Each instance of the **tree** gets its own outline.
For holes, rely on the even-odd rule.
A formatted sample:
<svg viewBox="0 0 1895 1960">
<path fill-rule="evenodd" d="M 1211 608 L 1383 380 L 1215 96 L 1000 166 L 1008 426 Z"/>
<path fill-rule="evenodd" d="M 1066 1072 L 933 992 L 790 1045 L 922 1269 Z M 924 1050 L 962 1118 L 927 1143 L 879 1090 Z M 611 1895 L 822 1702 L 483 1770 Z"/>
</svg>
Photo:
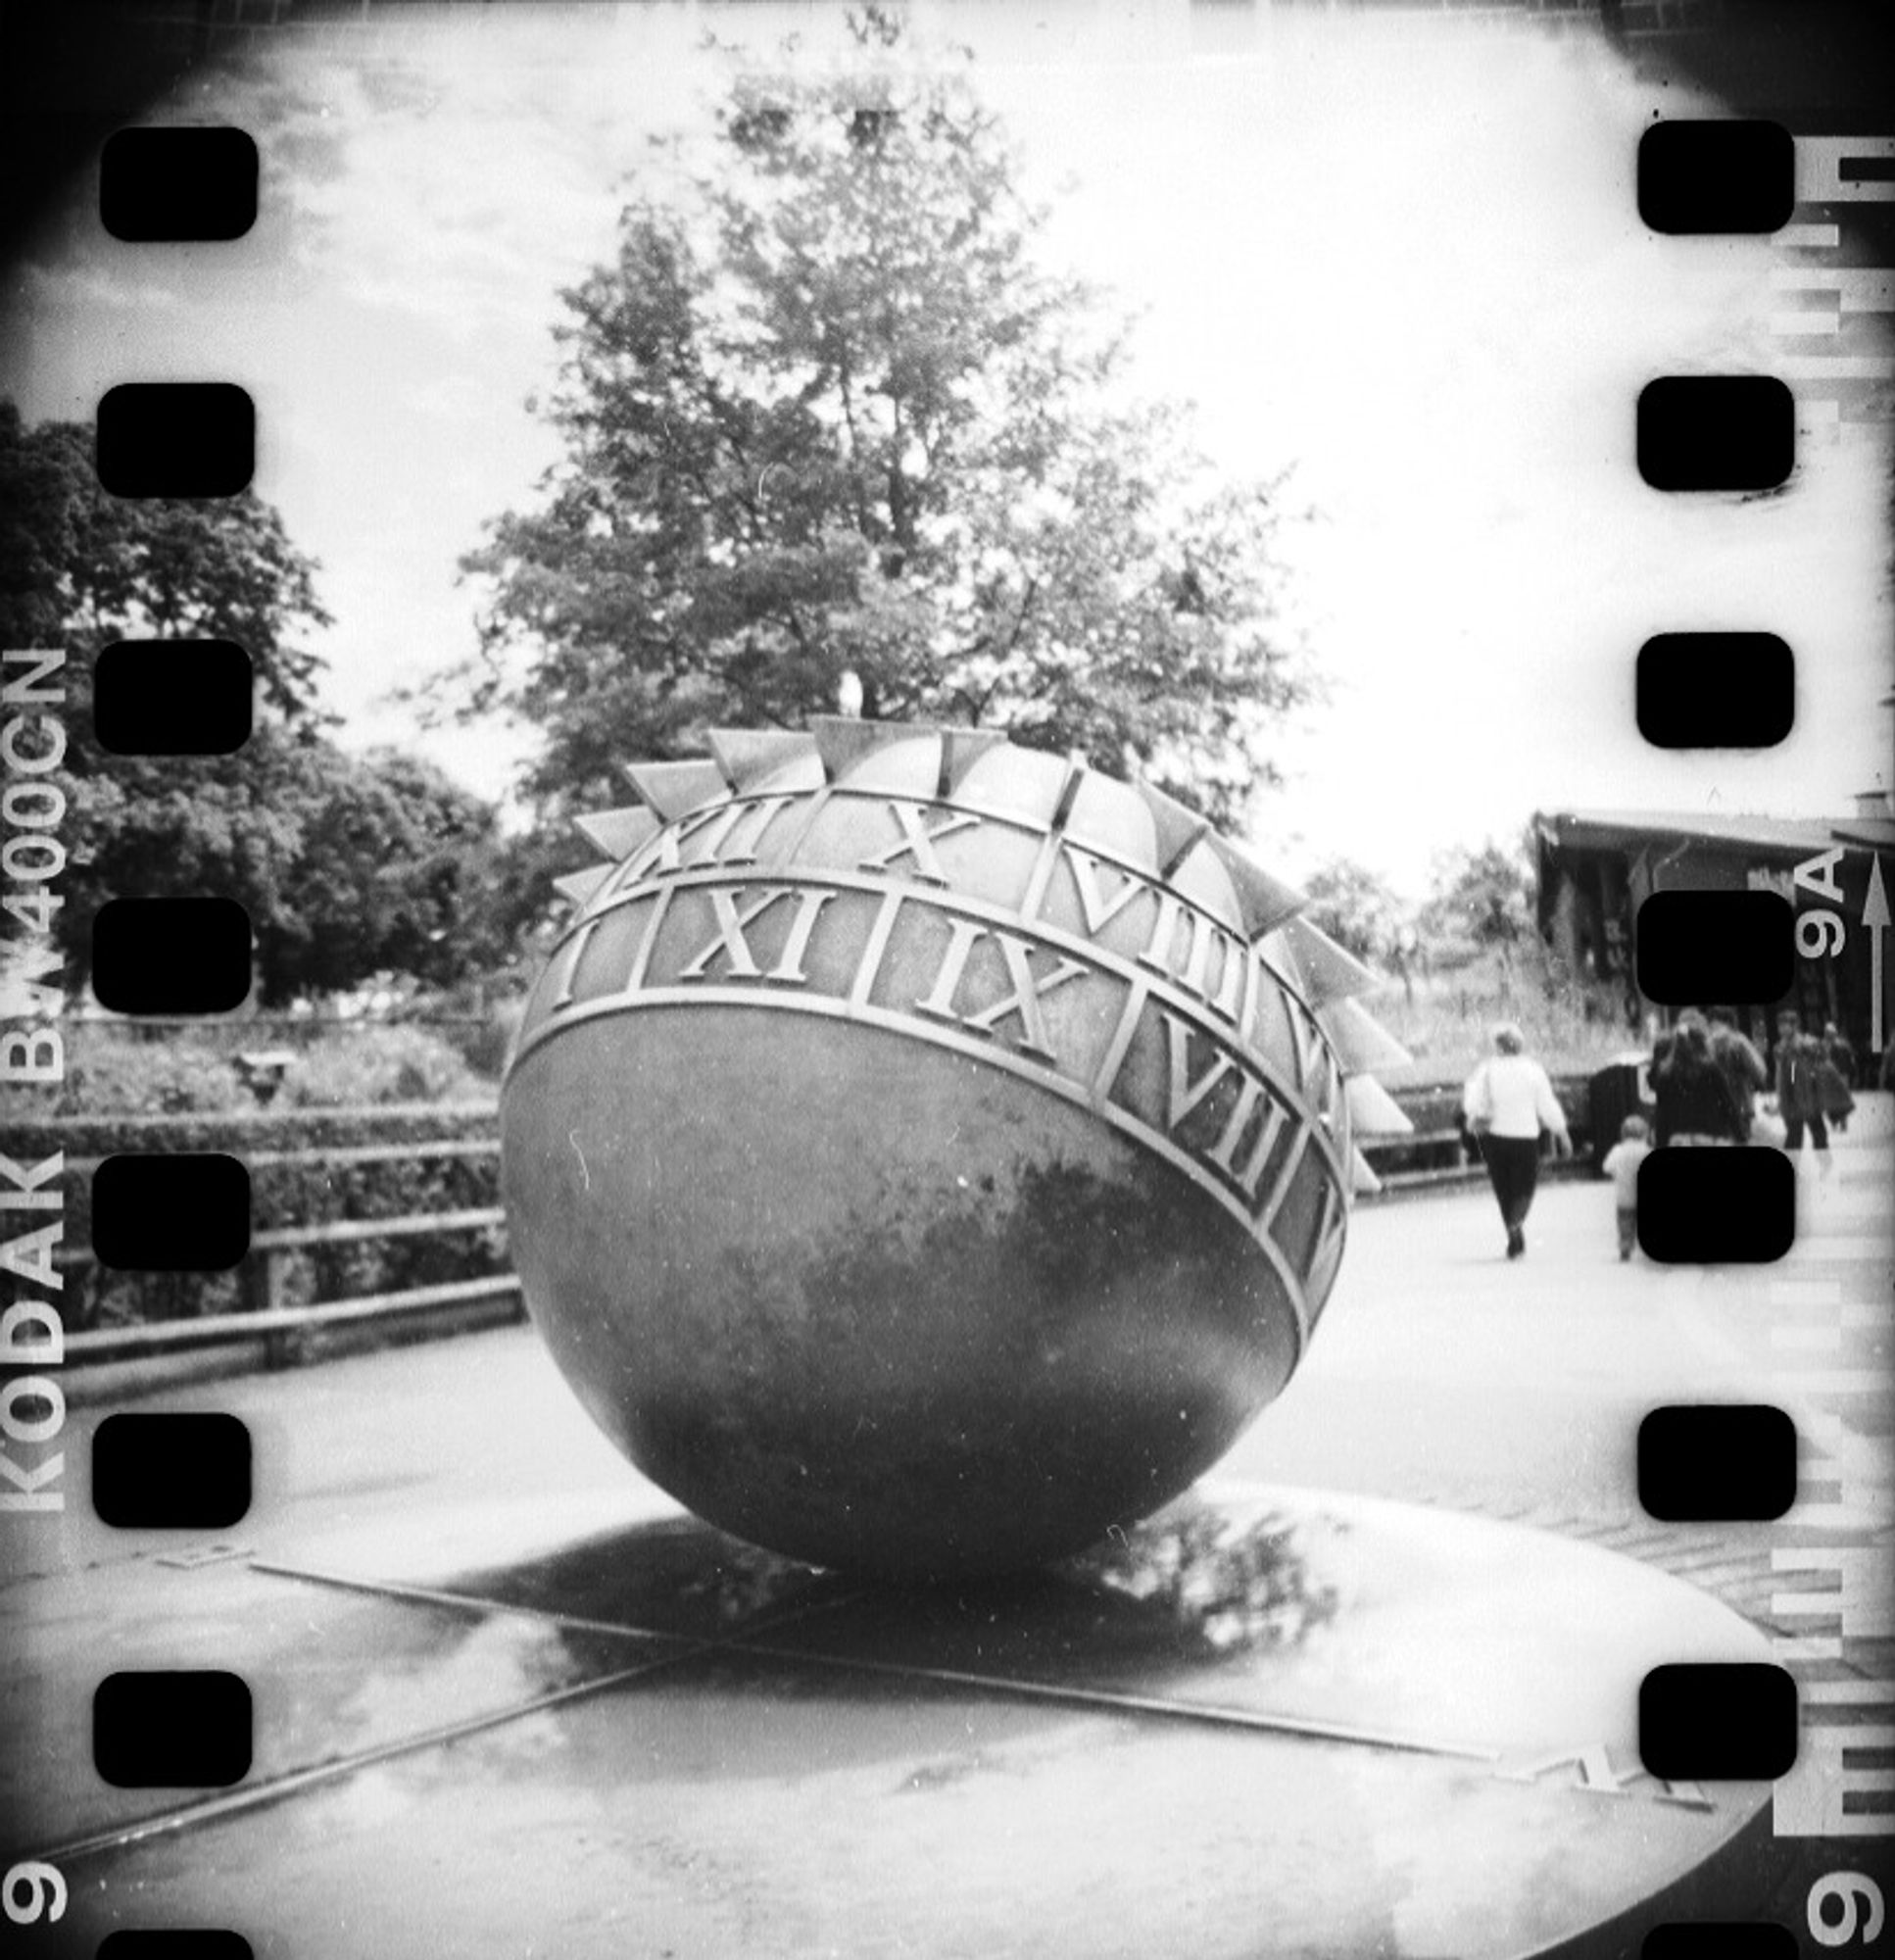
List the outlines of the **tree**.
<svg viewBox="0 0 1895 1960">
<path fill-rule="evenodd" d="M 1418 924 L 1429 945 L 1450 962 L 1489 950 L 1498 952 L 1505 964 L 1532 934 L 1531 874 L 1530 862 L 1519 849 L 1508 849 L 1489 839 L 1477 851 L 1462 846 L 1435 858 L 1431 897 L 1422 908 Z"/>
<path fill-rule="evenodd" d="M 50 777 L 69 799 L 61 835 L 69 850 L 54 925 L 71 984 L 88 973 L 92 916 L 113 896 L 223 895 L 245 905 L 256 941 L 260 996 L 271 1005 L 313 989 L 351 985 L 391 964 L 434 976 L 487 951 L 476 914 L 456 914 L 457 895 L 478 889 L 477 859 L 492 847 L 492 811 L 422 764 L 390 757 L 356 762 L 325 738 L 316 691 L 320 662 L 301 642 L 329 619 L 315 595 L 316 564 L 291 544 L 277 512 L 253 494 L 219 500 L 127 500 L 107 495 L 96 482 L 90 429 L 71 422 L 25 427 L 14 404 L 0 401 L 0 630 L 8 647 L 63 648 L 65 760 Z M 256 689 L 257 726 L 239 753 L 218 757 L 130 757 L 104 753 L 92 732 L 93 662 L 101 648 L 123 638 L 210 637 L 235 641 L 249 653 Z"/>
<path fill-rule="evenodd" d="M 401 973 L 442 987 L 498 962 L 506 952 L 494 906 L 497 824 L 495 808 L 419 759 L 387 750 L 357 760 L 322 743 L 303 750 L 297 831 L 285 903 L 257 928 L 259 992 L 272 1001 L 307 992 L 345 990 L 382 972 Z"/>
<path fill-rule="evenodd" d="M 1299 883 L 1309 903 L 1303 916 L 1359 958 L 1366 961 L 1384 957 L 1395 950 L 1400 929 L 1400 906 L 1379 876 L 1350 858 L 1338 857 L 1327 860 Z"/>
<path fill-rule="evenodd" d="M 67 710 L 89 720 L 91 657 L 111 641 L 128 637 L 215 637 L 242 644 L 250 656 L 262 710 L 288 727 L 312 726 L 316 718 L 316 686 L 320 661 L 294 643 L 302 634 L 332 622 L 314 595 L 315 564 L 291 546 L 276 511 L 250 491 L 228 499 L 133 500 L 109 496 L 97 483 L 90 427 L 52 421 L 27 430 L 13 402 L 0 401 L 0 629 L 10 647 L 64 646 L 69 656 Z M 88 774 L 98 752 L 80 747 Z"/>
<path fill-rule="evenodd" d="M 991 724 L 1027 746 L 1077 751 L 1117 776 L 1136 768 L 1218 821 L 1235 822 L 1253 787 L 1278 780 L 1265 744 L 1272 728 L 1318 692 L 1300 638 L 1286 620 L 1279 482 L 1208 488 L 1179 408 L 1130 400 L 1127 335 L 1085 283 L 1045 270 L 1036 255 L 1045 215 L 1021 201 L 1014 159 L 963 75 L 910 66 L 899 28 L 874 11 L 853 22 L 858 58 L 850 80 L 739 73 L 704 152 L 682 137 L 658 144 L 649 187 L 622 211 L 615 258 L 562 294 L 564 363 L 546 413 L 564 442 L 535 510 L 503 514 L 462 566 L 485 590 L 481 659 L 441 679 L 462 714 L 509 710 L 544 733 L 524 788 L 551 810 L 623 797 L 616 760 L 692 752 L 716 723 L 796 726 L 859 685 L 862 714 Z"/>
</svg>

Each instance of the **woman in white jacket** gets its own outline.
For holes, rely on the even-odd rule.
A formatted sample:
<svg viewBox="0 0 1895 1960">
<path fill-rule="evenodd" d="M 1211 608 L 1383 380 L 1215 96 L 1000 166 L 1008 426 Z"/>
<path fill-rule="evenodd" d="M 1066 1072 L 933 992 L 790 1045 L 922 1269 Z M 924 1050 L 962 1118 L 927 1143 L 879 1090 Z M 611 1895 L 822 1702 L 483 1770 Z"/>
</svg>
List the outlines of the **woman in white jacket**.
<svg viewBox="0 0 1895 1960">
<path fill-rule="evenodd" d="M 1551 1134 L 1556 1154 L 1569 1155 L 1573 1148 L 1564 1115 L 1544 1067 L 1525 1054 L 1525 1036 L 1515 1023 L 1502 1023 L 1493 1030 L 1494 1054 L 1484 1060 L 1464 1085 L 1463 1104 L 1469 1127 L 1479 1141 L 1507 1234 L 1507 1257 L 1518 1258 L 1527 1250 L 1523 1228 L 1536 1190 L 1542 1129 Z"/>
</svg>

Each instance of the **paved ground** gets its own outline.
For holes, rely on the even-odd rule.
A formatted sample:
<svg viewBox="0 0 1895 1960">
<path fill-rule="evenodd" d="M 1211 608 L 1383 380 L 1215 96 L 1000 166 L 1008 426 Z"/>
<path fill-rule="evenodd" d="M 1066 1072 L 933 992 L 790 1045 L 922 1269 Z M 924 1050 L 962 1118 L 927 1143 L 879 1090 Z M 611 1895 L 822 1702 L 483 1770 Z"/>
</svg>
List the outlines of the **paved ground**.
<svg viewBox="0 0 1895 1960">
<path fill-rule="evenodd" d="M 8 1518 L 0 1638 L 27 1662 L 6 1680 L 8 1844 L 75 1846 L 93 1924 L 203 1923 L 206 1890 L 241 1916 L 324 1915 L 320 1944 L 269 1933 L 259 1951 L 342 1953 L 427 1942 L 464 1876 L 441 1869 L 442 1819 L 459 1817 L 506 1886 L 478 1908 L 493 1936 L 440 1951 L 598 1951 L 619 1908 L 600 1894 L 585 1848 L 623 1871 L 641 1935 L 625 1950 L 937 1951 L 899 1886 L 863 1868 L 872 1816 L 880 1854 L 911 1874 L 976 1841 L 986 1848 L 959 1876 L 968 1951 L 1042 1950 L 1022 1888 L 1091 1887 L 1076 1951 L 1137 1950 L 1153 1886 L 1130 1882 L 1122 1793 L 1101 1813 L 1097 1766 L 1148 1732 L 1105 1700 L 1058 1728 L 977 1694 L 841 1714 L 798 1675 L 731 1677 L 727 1628 L 739 1626 L 753 1669 L 761 1634 L 841 1608 L 862 1653 L 903 1656 L 910 1689 L 955 1655 L 955 1682 L 995 1665 L 992 1632 L 888 1620 L 694 1535 L 594 1432 L 525 1327 L 162 1395 L 144 1405 L 232 1409 L 253 1428 L 259 1494 L 234 1545 L 195 1563 L 166 1535 L 110 1532 L 88 1517 L 86 1436 L 103 1411 L 74 1411 L 66 1437 L 70 1509 L 58 1529 Z M 1344 1525 L 1472 1601 L 1500 1547 L 1563 1627 L 1592 1587 L 1630 1624 L 1645 1594 L 1532 1533 L 1469 1538 L 1457 1515 L 1515 1521 L 1673 1573 L 1779 1640 L 1825 1634 L 1833 1575 L 1783 1577 L 1812 1547 L 1889 1543 L 1890 1111 L 1871 1098 L 1824 1176 L 1804 1179 L 1796 1251 L 1780 1267 L 1696 1271 L 1618 1261 L 1608 1188 L 1581 1181 L 1542 1192 L 1524 1262 L 1508 1263 L 1482 1192 L 1362 1208 L 1339 1283 L 1301 1373 L 1218 1470 L 1219 1487 L 1305 1488 L 1432 1506 L 1438 1531 L 1353 1510 Z M 1323 1838 L 1298 1870 L 1379 1872 L 1387 1884 L 1365 1904 L 1296 1893 L 1312 1926 L 1364 1912 L 1359 1952 L 1473 1952 L 1456 1913 L 1451 1842 L 1415 1878 L 1411 1845 L 1436 1809 L 1494 1848 L 1523 1817 L 1491 1814 L 1493 1784 L 1385 1785 L 1353 1770 L 1305 1788 L 1311 1754 L 1218 1756 L 1222 1735 L 1122 1759 L 1167 1797 L 1177 1841 L 1163 1839 L 1164 1893 L 1222 1901 L 1193 1934 L 1199 1950 L 1346 1952 L 1317 1939 L 1240 1937 L 1241 1913 L 1285 1913 L 1283 1897 L 1231 1889 L 1232 1857 L 1250 1871 L 1256 1847 L 1219 1844 L 1198 1782 L 1238 1777 L 1250 1818 L 1333 1818 L 1349 1854 Z M 114 1667 L 229 1665 L 237 1654 L 259 1699 L 259 1768 L 295 1802 L 183 1812 L 177 1792 L 110 1792 L 89 1772 L 84 1684 Z M 1632 1446 L 1639 1418 L 1661 1401 L 1775 1400 L 1799 1419 L 1810 1501 L 1772 1527 L 1662 1527 L 1638 1507 Z M 1098 1673 L 1096 1622 L 1078 1635 L 1032 1609 L 1007 1667 L 1122 1692 L 1184 1694 L 1176 1629 L 1124 1677 Z M 790 1817 L 816 1833 L 849 1899 L 874 1902 L 888 1928 L 871 1935 L 798 1890 L 804 1864 L 753 1883 Z M 1872 1609 L 1811 1678 L 1847 1685 L 1891 1670 L 1887 1609 Z M 1299 1690 L 1326 1720 L 1374 1699 L 1373 1665 Z M 888 1757 L 928 1805 L 894 1813 L 850 1780 Z M 617 1806 L 647 1758 L 661 1818 L 627 1841 Z M 338 1868 L 377 1903 L 369 1924 L 332 1902 Z M 656 1669 L 669 1685 L 624 1727 L 622 1694 Z M 1513 1713 L 1522 1740 L 1561 1693 L 1544 1682 Z M 1044 1830 L 1048 1802 L 1086 1820 L 1058 1855 Z M 1648 1806 L 1636 1841 L 1661 1848 L 1676 1817 Z M 1686 1595 L 1658 1592 L 1649 1610 L 1696 1626 Z M 1775 1910 L 1800 1918 L 1804 1874 L 1780 1889 Z M 1456 1706 L 1451 1668 L 1417 1705 Z M 419 1915 L 397 1938 L 386 1922 L 391 1897 Z M 1283 1709 L 1281 1655 L 1270 1660 L 1270 1707 Z M 1108 1843 L 1127 1892 L 1100 1878 Z M 1526 1903 L 1515 1947 L 1536 1938 Z"/>
<path fill-rule="evenodd" d="M 1864 1444 L 1851 1474 L 1876 1493 L 1887 1524 L 1895 1411 L 1887 1392 L 1895 1361 L 1889 1317 L 1852 1308 L 1850 1326 L 1837 1327 L 1837 1294 L 1888 1297 L 1895 1254 L 1890 1099 L 1871 1097 L 1834 1150 L 1826 1178 L 1806 1152 L 1796 1248 L 1781 1265 L 1698 1269 L 1618 1261 L 1609 1188 L 1591 1181 L 1548 1186 L 1535 1203 L 1526 1260 L 1507 1262 L 1490 1198 L 1480 1192 L 1358 1211 L 1341 1277 L 1303 1371 L 1225 1464 L 1232 1473 L 1375 1492 L 1582 1536 L 1676 1570 L 1767 1625 L 1771 1549 L 1784 1542 L 1784 1525 L 1715 1529 L 1657 1526 L 1637 1504 L 1634 1441 L 1643 1414 L 1666 1401 L 1763 1401 L 1788 1407 L 1810 1446 L 1841 1425 Z M 1833 1449 L 1804 1448 L 1805 1475 L 1820 1474 Z"/>
</svg>

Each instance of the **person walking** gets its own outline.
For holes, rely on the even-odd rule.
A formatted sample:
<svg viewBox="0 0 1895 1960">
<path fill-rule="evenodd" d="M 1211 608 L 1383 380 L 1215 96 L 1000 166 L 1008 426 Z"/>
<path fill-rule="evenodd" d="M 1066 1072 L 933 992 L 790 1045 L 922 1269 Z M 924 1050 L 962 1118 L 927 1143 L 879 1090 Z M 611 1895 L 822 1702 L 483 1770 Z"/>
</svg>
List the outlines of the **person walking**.
<svg viewBox="0 0 1895 1960">
<path fill-rule="evenodd" d="M 1573 1148 L 1565 1117 L 1543 1066 L 1525 1053 L 1525 1038 L 1518 1025 L 1507 1021 L 1492 1030 L 1493 1054 L 1477 1068 L 1463 1087 L 1463 1106 L 1470 1130 L 1479 1140 L 1506 1233 L 1507 1257 L 1518 1258 L 1526 1251 L 1524 1226 L 1536 1191 L 1542 1131 L 1550 1134 L 1556 1155 L 1570 1155 Z"/>
<path fill-rule="evenodd" d="M 1800 1157 L 1806 1126 L 1814 1145 L 1820 1173 L 1829 1169 L 1828 1141 L 1819 1068 L 1823 1059 L 1821 1043 L 1802 1033 L 1797 1015 L 1787 1010 L 1779 1016 L 1775 1062 L 1775 1090 L 1779 1114 L 1785 1126 L 1784 1150 L 1794 1157 Z"/>
<path fill-rule="evenodd" d="M 1652 1082 L 1655 1105 L 1654 1140 L 1656 1146 L 1740 1144 L 1748 1139 L 1748 1128 L 1727 1079 L 1712 1060 L 1707 1028 L 1701 1017 L 1681 1016 L 1668 1054 L 1653 1069 Z"/>
<path fill-rule="evenodd" d="M 1841 1071 L 1825 1053 L 1820 1054 L 1816 1065 L 1818 1098 L 1824 1117 L 1831 1130 L 1839 1136 L 1847 1132 L 1849 1117 L 1855 1106 L 1855 1096 Z"/>
<path fill-rule="evenodd" d="M 1831 1063 L 1835 1066 L 1847 1085 L 1853 1089 L 1857 1084 L 1857 1057 L 1852 1044 L 1839 1030 L 1834 1022 L 1826 1022 L 1822 1031 L 1822 1043 Z"/>
<path fill-rule="evenodd" d="M 1819 1092 L 1825 1117 L 1838 1136 L 1846 1132 L 1849 1116 L 1855 1105 L 1853 1091 L 1856 1082 L 1857 1062 L 1853 1047 L 1832 1022 L 1824 1025 L 1821 1041 L 1822 1058 L 1819 1065 Z"/>
<path fill-rule="evenodd" d="M 1708 1013 L 1710 1057 L 1730 1087 L 1740 1120 L 1742 1141 L 1748 1141 L 1754 1121 L 1757 1096 L 1770 1085 L 1770 1072 L 1762 1054 L 1736 1025 L 1734 1017 L 1728 1008 L 1712 1008 Z"/>
</svg>

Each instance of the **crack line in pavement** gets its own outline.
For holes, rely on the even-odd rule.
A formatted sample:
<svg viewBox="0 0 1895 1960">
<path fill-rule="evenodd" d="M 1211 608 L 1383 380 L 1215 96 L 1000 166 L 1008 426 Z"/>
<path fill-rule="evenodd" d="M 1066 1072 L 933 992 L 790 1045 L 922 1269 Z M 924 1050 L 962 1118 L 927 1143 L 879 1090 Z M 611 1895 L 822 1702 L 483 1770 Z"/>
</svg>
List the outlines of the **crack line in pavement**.
<svg viewBox="0 0 1895 1960">
<path fill-rule="evenodd" d="M 309 1583 L 482 1614 L 506 1613 L 534 1618 L 588 1633 L 681 1643 L 693 1654 L 720 1649 L 738 1642 L 752 1631 L 767 1631 L 835 1610 L 862 1596 L 860 1588 L 841 1592 L 828 1598 L 788 1602 L 780 1613 L 762 1609 L 723 1634 L 709 1637 L 567 1614 L 557 1609 L 480 1595 L 414 1587 L 398 1582 L 369 1579 L 253 1558 L 251 1570 Z"/>
<path fill-rule="evenodd" d="M 455 1741 L 732 1647 L 735 1634 L 703 1639 L 583 1621 L 533 1607 L 517 1607 L 477 1597 L 390 1585 L 254 1561 L 253 1569 L 346 1590 L 364 1591 L 481 1612 L 517 1612 L 585 1629 L 679 1642 L 679 1650 L 496 1710 L 423 1731 L 342 1757 L 280 1775 L 31 1854 L 40 1861 L 58 1866 L 277 1802 L 312 1788 L 346 1778 L 360 1770 Z M 858 1594 L 850 1593 L 792 1609 L 767 1622 L 773 1629 L 845 1603 Z"/>
<path fill-rule="evenodd" d="M 786 1624 L 831 1610 L 862 1595 L 853 1592 L 793 1609 L 778 1621 L 761 1616 L 715 1642 L 698 1643 L 675 1659 L 693 1658 L 711 1650 L 742 1652 L 822 1668 L 872 1673 L 1133 1713 L 1473 1761 L 1497 1762 L 1500 1754 L 1489 1749 L 1321 1720 L 982 1673 L 764 1644 L 755 1637 Z M 561 1614 L 552 1609 L 486 1600 L 479 1597 L 331 1574 L 257 1560 L 252 1569 L 286 1577 L 478 1611 L 516 1611 L 589 1631 L 686 1642 L 692 1637 Z"/>
<path fill-rule="evenodd" d="M 969 1672 L 796 1649 L 759 1642 L 745 1631 L 702 1641 L 461 1594 L 254 1561 L 253 1569 L 294 1580 L 489 1614 L 519 1613 L 586 1631 L 680 1642 L 679 1650 L 510 1706 L 434 1728 L 35 1852 L 45 1864 L 66 1864 L 260 1808 L 380 1764 L 467 1738 L 709 1655 L 734 1652 L 818 1668 L 902 1678 L 1072 1706 L 1371 1747 L 1389 1751 L 1494 1764 L 1502 1760 L 1498 1751 L 1318 1720 Z M 773 1631 L 850 1602 L 859 1592 L 793 1608 L 754 1631 Z"/>
<path fill-rule="evenodd" d="M 737 1651 L 822 1668 L 878 1674 L 1131 1713 L 1474 1761 L 1498 1762 L 1495 1750 L 1320 1720 L 996 1675 L 769 1645 L 755 1636 L 850 1602 L 859 1592 L 793 1608 L 777 1621 L 762 1615 L 715 1642 L 700 1642 L 667 1660 L 696 1658 L 709 1651 Z M 520 1612 L 583 1630 L 640 1638 L 689 1642 L 691 1637 L 561 1614 L 553 1609 L 510 1604 L 469 1595 L 351 1577 L 256 1560 L 252 1569 L 285 1577 L 469 1610 Z"/>
<path fill-rule="evenodd" d="M 63 1865 L 111 1849 L 130 1846 L 150 1838 L 219 1820 L 232 1814 L 273 1803 L 307 1788 L 354 1774 L 361 1769 L 468 1736 L 624 1683 L 669 1665 L 682 1656 L 664 1656 L 597 1679 L 571 1685 L 529 1701 L 409 1736 L 352 1755 L 298 1770 L 120 1827 L 32 1854 L 48 1864 Z"/>
<path fill-rule="evenodd" d="M 1489 1763 L 1502 1761 L 1500 1752 L 1482 1747 L 1445 1742 L 1309 1718 L 1206 1704 L 996 1675 L 769 1645 L 740 1636 L 732 1644 L 738 1650 L 783 1660 L 961 1687 L 1058 1703 L 1368 1746 L 1386 1750 Z"/>
<path fill-rule="evenodd" d="M 337 1573 L 316 1568 L 298 1567 L 262 1559 L 253 1559 L 250 1570 L 327 1587 L 462 1610 L 500 1611 L 545 1620 L 576 1631 L 643 1640 L 693 1641 L 697 1636 L 671 1634 L 625 1623 L 597 1620 L 528 1603 L 495 1599 Z"/>
</svg>

